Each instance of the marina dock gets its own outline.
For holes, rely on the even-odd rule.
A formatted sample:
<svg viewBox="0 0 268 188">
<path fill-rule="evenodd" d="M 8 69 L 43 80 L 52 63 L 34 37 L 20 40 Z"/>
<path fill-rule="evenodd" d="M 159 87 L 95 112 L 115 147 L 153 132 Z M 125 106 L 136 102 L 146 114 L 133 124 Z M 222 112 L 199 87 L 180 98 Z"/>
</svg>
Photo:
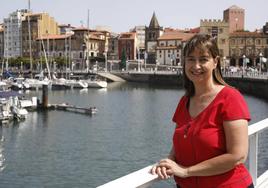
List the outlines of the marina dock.
<svg viewBox="0 0 268 188">
<path fill-rule="evenodd" d="M 59 104 L 48 104 L 48 109 L 51 109 L 60 110 L 72 112 L 86 114 L 91 115 L 96 114 L 98 110 L 97 109 L 96 107 L 80 107 L 73 105 L 71 105 L 67 103 L 63 103 Z"/>
</svg>

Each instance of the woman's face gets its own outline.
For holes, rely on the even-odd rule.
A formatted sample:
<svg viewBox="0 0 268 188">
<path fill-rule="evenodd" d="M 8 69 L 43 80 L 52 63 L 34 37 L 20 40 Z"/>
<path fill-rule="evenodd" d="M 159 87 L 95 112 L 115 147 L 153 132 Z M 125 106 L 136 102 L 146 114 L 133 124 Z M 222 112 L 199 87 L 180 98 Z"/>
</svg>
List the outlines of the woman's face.
<svg viewBox="0 0 268 188">
<path fill-rule="evenodd" d="M 198 49 L 200 48 L 195 48 L 195 50 L 185 57 L 185 71 L 186 75 L 190 81 L 191 80 L 194 84 L 205 84 L 205 83 L 213 80 L 213 75 L 212 77 L 213 71 L 217 66 L 217 62 L 216 59 L 212 57 L 208 50 Z"/>
</svg>

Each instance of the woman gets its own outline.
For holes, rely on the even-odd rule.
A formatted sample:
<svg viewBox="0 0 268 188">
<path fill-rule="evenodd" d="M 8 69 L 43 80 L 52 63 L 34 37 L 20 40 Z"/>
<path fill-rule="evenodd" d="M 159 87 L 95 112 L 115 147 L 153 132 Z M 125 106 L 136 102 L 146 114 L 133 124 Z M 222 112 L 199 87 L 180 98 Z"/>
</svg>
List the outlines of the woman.
<svg viewBox="0 0 268 188">
<path fill-rule="evenodd" d="M 219 51 L 215 40 L 210 35 L 198 34 L 191 39 L 186 45 L 183 52 L 184 60 L 183 70 L 184 74 L 184 87 L 186 91 L 185 96 L 182 97 L 173 116 L 173 120 L 176 124 L 173 139 L 173 146 L 169 155 L 166 159 L 162 159 L 152 170 L 152 174 L 156 174 L 162 179 L 166 179 L 173 175 L 178 187 L 185 188 L 244 188 L 253 187 L 251 176 L 243 164 L 247 158 L 248 146 L 248 122 L 250 119 L 249 111 L 246 102 L 239 92 L 225 83 L 221 74 L 220 59 Z"/>
</svg>

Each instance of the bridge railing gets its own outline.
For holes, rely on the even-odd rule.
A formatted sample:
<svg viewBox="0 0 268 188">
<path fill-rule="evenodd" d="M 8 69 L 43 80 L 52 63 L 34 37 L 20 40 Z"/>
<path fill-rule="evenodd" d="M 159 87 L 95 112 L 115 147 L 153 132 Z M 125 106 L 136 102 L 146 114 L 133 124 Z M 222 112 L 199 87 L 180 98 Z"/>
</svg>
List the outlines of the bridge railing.
<svg viewBox="0 0 268 188">
<path fill-rule="evenodd" d="M 266 187 L 268 179 L 268 169 L 262 174 L 258 177 L 257 175 L 258 161 L 258 137 L 259 133 L 268 128 L 268 118 L 253 124 L 249 126 L 249 132 L 248 130 L 249 140 L 249 169 L 250 173 L 252 176 L 255 187 L 258 188 Z M 120 187 L 135 188 L 146 188 L 150 186 L 154 183 L 158 181 L 159 181 L 157 175 L 154 175 L 150 174 L 150 169 L 151 169 L 153 165 L 151 165 L 144 168 L 124 176 L 107 183 L 96 188 L 116 188 Z"/>
</svg>

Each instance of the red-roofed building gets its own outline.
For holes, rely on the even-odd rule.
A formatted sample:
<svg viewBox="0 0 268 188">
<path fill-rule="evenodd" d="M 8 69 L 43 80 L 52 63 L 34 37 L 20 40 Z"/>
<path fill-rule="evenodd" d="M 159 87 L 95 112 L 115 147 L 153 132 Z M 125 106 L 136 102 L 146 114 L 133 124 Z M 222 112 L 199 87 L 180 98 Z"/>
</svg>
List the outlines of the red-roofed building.
<svg viewBox="0 0 268 188">
<path fill-rule="evenodd" d="M 97 61 L 94 58 L 104 58 L 105 42 L 105 34 L 101 32 L 97 32 L 93 30 L 90 30 L 86 28 L 74 28 L 72 34 L 56 35 L 45 35 L 39 38 L 38 39 L 40 47 L 41 45 L 45 48 L 48 58 L 49 59 L 53 60 L 60 57 L 65 59 L 69 64 L 70 67 L 71 62 L 74 62 L 74 69 L 86 69 L 92 67 L 91 62 Z M 43 50 L 39 54 L 44 55 Z"/>
<path fill-rule="evenodd" d="M 124 33 L 121 33 L 118 40 L 118 51 L 119 61 L 122 57 L 123 51 L 125 51 L 127 60 L 136 60 L 136 44 L 137 42 L 136 33 L 132 32 L 128 32 Z"/>
<path fill-rule="evenodd" d="M 164 34 L 157 39 L 156 56 L 156 60 L 158 65 L 170 65 L 175 66 L 180 65 L 181 61 L 182 51 L 184 45 L 189 39 L 195 35 L 194 33 L 186 33 L 180 30 L 170 29 L 170 28 L 165 30 Z"/>
</svg>

